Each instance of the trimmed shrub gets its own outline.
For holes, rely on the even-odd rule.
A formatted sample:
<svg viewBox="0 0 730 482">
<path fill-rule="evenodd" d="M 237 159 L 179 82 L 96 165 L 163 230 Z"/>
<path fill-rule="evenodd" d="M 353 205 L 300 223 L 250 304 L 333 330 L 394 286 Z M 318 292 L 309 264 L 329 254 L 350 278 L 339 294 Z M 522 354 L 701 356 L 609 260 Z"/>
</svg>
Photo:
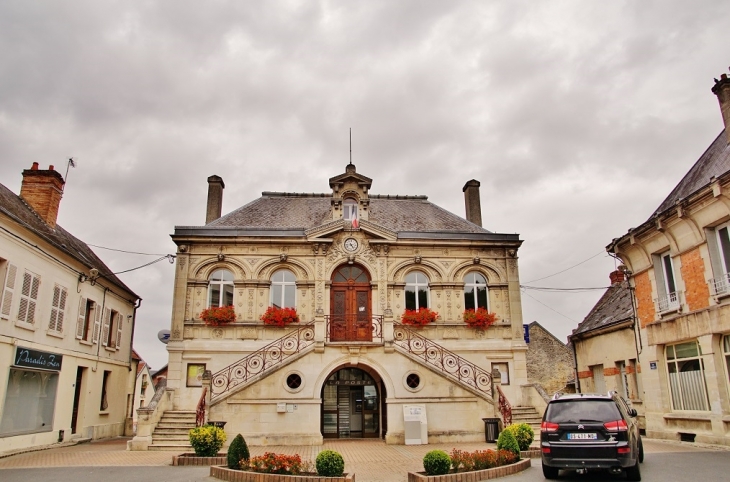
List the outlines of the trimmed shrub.
<svg viewBox="0 0 730 482">
<path fill-rule="evenodd" d="M 424 455 L 423 462 L 424 469 L 427 475 L 442 475 L 448 473 L 451 464 L 451 460 L 446 452 L 439 450 L 433 450 Z"/>
<path fill-rule="evenodd" d="M 202 457 L 212 457 L 216 456 L 226 440 L 226 435 L 224 430 L 220 428 L 210 425 L 199 427 L 190 430 L 189 435 L 190 442 L 197 456 Z"/>
<path fill-rule="evenodd" d="M 341 477 L 344 472 L 344 461 L 342 456 L 338 452 L 331 450 L 324 450 L 317 455 L 315 463 L 317 474 L 326 477 Z"/>
<path fill-rule="evenodd" d="M 528 450 L 534 439 L 534 432 L 530 425 L 526 423 L 512 424 L 504 429 L 513 433 L 518 443 L 519 448 L 522 452 Z"/>
<path fill-rule="evenodd" d="M 497 450 L 506 450 L 514 453 L 519 461 L 520 453 L 520 448 L 516 438 L 511 431 L 503 430 L 500 434 L 497 441 Z"/>
<path fill-rule="evenodd" d="M 241 461 L 245 467 L 250 459 L 250 453 L 246 443 L 241 434 L 238 434 L 232 441 L 227 452 L 227 460 L 228 468 L 238 470 L 242 468 Z"/>
</svg>

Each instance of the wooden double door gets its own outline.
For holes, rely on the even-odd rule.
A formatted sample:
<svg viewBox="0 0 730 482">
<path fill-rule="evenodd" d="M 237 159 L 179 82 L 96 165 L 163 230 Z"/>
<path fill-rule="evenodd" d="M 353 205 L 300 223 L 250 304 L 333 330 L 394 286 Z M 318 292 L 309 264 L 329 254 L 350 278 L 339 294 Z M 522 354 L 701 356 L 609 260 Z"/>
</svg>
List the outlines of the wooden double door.
<svg viewBox="0 0 730 482">
<path fill-rule="evenodd" d="M 367 273 L 362 267 L 355 265 L 346 265 L 341 267 L 333 274 L 331 288 L 330 311 L 330 341 L 372 341 L 373 329 L 371 306 L 371 290 L 370 279 Z"/>
</svg>

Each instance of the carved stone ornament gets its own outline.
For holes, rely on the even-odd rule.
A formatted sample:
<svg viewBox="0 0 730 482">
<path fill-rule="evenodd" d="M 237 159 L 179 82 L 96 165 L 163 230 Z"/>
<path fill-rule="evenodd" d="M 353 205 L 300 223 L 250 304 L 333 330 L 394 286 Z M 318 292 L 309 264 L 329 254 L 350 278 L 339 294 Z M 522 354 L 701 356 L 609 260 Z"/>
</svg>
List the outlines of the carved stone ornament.
<svg viewBox="0 0 730 482">
<path fill-rule="evenodd" d="M 414 257 L 414 261 L 416 264 L 420 264 L 422 260 L 421 256 L 416 256 Z"/>
<path fill-rule="evenodd" d="M 188 246 L 186 245 L 181 245 L 178 247 L 178 251 L 182 253 L 183 253 L 187 252 L 188 248 Z"/>
<path fill-rule="evenodd" d="M 478 257 L 474 257 L 473 259 L 473 263 L 476 264 L 480 264 L 480 258 Z"/>
<path fill-rule="evenodd" d="M 287 261 L 288 255 L 285 253 L 281 253 L 280 256 L 280 261 L 283 262 Z"/>
<path fill-rule="evenodd" d="M 223 338 L 223 330 L 220 328 L 216 328 L 212 330 L 212 337 L 216 339 L 220 339 Z"/>
<path fill-rule="evenodd" d="M 222 261 L 221 262 L 225 260 L 225 255 L 221 252 L 219 252 L 217 256 L 218 261 Z"/>
<path fill-rule="evenodd" d="M 511 249 L 507 251 L 507 252 L 509 256 L 514 258 L 516 255 L 516 250 L 512 249 Z"/>
</svg>

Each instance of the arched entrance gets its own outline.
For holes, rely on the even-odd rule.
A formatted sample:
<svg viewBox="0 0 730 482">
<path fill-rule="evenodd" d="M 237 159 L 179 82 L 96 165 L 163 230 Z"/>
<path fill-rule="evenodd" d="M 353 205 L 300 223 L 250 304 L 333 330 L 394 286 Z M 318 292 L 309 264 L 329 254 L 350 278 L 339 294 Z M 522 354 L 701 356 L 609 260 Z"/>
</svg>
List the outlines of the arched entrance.
<svg viewBox="0 0 730 482">
<path fill-rule="evenodd" d="M 343 265 L 333 273 L 330 294 L 330 341 L 372 341 L 371 296 L 370 278 L 367 272 L 363 267 L 356 265 Z"/>
<path fill-rule="evenodd" d="M 321 430 L 324 438 L 381 438 L 385 436 L 386 430 L 386 393 L 384 385 L 376 373 L 363 367 L 354 367 L 350 366 L 334 371 L 327 379 L 322 389 Z"/>
</svg>

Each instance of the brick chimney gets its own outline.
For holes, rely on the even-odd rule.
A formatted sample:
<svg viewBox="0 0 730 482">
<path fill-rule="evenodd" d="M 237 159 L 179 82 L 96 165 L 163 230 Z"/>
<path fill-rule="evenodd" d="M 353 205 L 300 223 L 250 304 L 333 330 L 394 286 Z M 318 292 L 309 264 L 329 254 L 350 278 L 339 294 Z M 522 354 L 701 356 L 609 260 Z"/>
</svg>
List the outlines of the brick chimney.
<svg viewBox="0 0 730 482">
<path fill-rule="evenodd" d="M 721 76 L 720 80 L 716 80 L 715 84 L 712 88 L 712 92 L 717 96 L 719 102 L 722 115 L 725 126 L 725 132 L 728 144 L 730 144 L 730 80 L 724 72 Z"/>
<path fill-rule="evenodd" d="M 59 207 L 63 192 L 63 187 L 65 182 L 61 174 L 54 170 L 54 166 L 50 165 L 48 170 L 40 170 L 38 162 L 34 162 L 31 168 L 23 171 L 23 178 L 21 186 L 20 196 L 41 218 L 49 227 L 55 228 L 56 224 Z"/>
<path fill-rule="evenodd" d="M 225 186 L 222 178 L 216 175 L 211 175 L 207 180 L 209 185 L 207 202 L 206 223 L 207 224 L 221 217 L 222 209 L 223 190 Z"/>
<path fill-rule="evenodd" d="M 465 199 L 466 219 L 471 222 L 481 227 L 482 223 L 479 188 L 481 186 L 479 181 L 472 179 L 464 185 L 463 190 Z"/>
<path fill-rule="evenodd" d="M 609 277 L 612 285 L 625 281 L 625 274 L 623 270 L 619 269 L 616 270 L 610 273 Z"/>
</svg>

